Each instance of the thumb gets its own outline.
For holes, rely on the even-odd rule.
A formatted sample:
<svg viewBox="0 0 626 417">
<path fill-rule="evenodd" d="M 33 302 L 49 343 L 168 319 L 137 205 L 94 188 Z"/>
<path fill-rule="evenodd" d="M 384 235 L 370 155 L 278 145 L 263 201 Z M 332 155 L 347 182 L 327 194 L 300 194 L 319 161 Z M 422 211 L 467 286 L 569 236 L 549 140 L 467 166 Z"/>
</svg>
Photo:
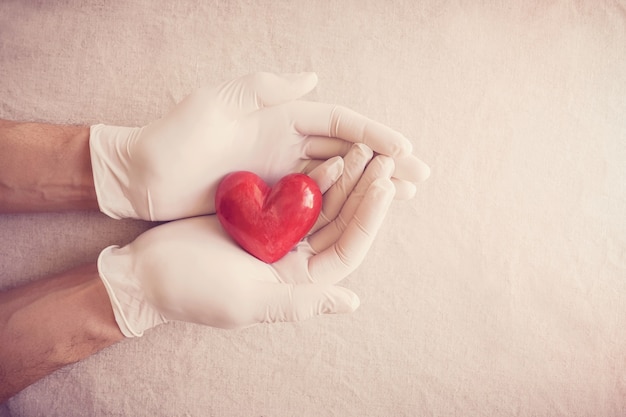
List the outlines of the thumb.
<svg viewBox="0 0 626 417">
<path fill-rule="evenodd" d="M 259 109 L 260 107 L 273 106 L 298 99 L 311 91 L 316 86 L 318 79 L 316 73 L 310 72 L 283 74 L 264 72 L 261 72 L 248 75 L 249 86 L 256 94 Z"/>
<path fill-rule="evenodd" d="M 360 301 L 357 295 L 348 289 L 333 285 L 314 284 L 263 283 L 264 289 L 256 293 L 265 298 L 260 304 L 265 305 L 263 316 L 259 321 L 268 323 L 285 322 L 294 322 L 309 319 L 322 314 L 345 314 L 354 312 L 360 306 Z"/>
</svg>

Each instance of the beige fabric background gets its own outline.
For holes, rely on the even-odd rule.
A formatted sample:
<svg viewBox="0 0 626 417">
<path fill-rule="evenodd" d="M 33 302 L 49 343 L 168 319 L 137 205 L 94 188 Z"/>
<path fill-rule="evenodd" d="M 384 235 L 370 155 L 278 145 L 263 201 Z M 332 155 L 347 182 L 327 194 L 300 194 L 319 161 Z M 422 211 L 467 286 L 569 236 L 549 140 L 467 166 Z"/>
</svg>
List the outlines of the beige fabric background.
<svg viewBox="0 0 626 417">
<path fill-rule="evenodd" d="M 179 323 L 159 327 L 140 339 L 124 341 L 78 364 L 63 369 L 20 393 L 3 406 L 5 416 L 113 416 L 626 416 L 626 2 L 618 0 L 486 1 L 395 0 L 297 1 L 28 1 L 4 0 L 0 2 L 0 117 L 65 123 L 141 125 L 163 114 L 193 89 L 205 83 L 213 84 L 254 71 L 318 71 L 320 83 L 309 99 L 343 104 L 404 132 L 414 143 L 415 153 L 432 166 L 432 175 L 411 202 L 396 202 L 365 264 L 343 284 L 360 294 L 363 306 L 353 315 L 227 332 Z M 97 212 L 0 216 L 0 287 L 9 287 L 94 259 L 102 247 L 128 242 L 152 224 L 134 221 L 114 221 Z"/>
</svg>

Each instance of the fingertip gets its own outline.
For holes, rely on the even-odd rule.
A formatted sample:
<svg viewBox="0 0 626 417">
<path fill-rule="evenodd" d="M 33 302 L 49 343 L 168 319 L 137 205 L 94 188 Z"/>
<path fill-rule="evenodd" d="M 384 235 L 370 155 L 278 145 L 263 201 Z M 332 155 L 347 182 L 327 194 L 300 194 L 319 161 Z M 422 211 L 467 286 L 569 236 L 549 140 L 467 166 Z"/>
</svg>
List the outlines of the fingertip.
<svg viewBox="0 0 626 417">
<path fill-rule="evenodd" d="M 311 71 L 309 72 L 303 72 L 304 76 L 309 80 L 309 82 L 315 85 L 317 84 L 319 80 L 318 76 L 316 72 Z"/>
<path fill-rule="evenodd" d="M 431 168 L 425 163 L 421 161 L 418 162 L 420 162 L 418 170 L 419 174 L 419 181 L 423 182 L 429 178 L 431 174 Z"/>
<path fill-rule="evenodd" d="M 360 299 L 355 293 L 345 288 L 334 286 L 332 289 L 332 293 L 328 294 L 327 305 L 323 312 L 325 314 L 347 314 L 352 313 L 357 310 L 360 305 Z"/>
<path fill-rule="evenodd" d="M 291 74 L 297 79 L 297 83 L 301 85 L 303 91 L 309 92 L 315 88 L 318 82 L 318 75 L 314 72 L 302 72 L 297 74 Z"/>
<path fill-rule="evenodd" d="M 334 184 L 341 176 L 343 172 L 345 166 L 344 159 L 340 156 L 336 156 L 328 159 L 328 176 L 331 183 Z"/>
<path fill-rule="evenodd" d="M 416 185 L 408 181 L 400 180 L 401 179 L 392 178 L 392 181 L 395 188 L 395 193 L 394 200 L 409 200 L 415 197 L 416 193 L 417 193 L 417 189 Z"/>
<path fill-rule="evenodd" d="M 344 169 L 344 162 L 343 158 L 339 156 L 334 156 L 312 170 L 312 171 L 307 175 L 315 181 L 323 194 L 325 193 L 338 181 L 342 174 Z"/>
<path fill-rule="evenodd" d="M 382 178 L 378 178 L 371 183 L 367 190 L 365 198 L 368 199 L 364 206 L 377 207 L 374 211 L 385 214 L 396 194 L 396 187 L 390 178 Z"/>
<path fill-rule="evenodd" d="M 396 189 L 391 179 L 387 178 L 379 178 L 374 180 L 370 186 L 374 188 L 379 197 L 385 197 L 389 195 L 393 196 L 396 192 Z"/>
<path fill-rule="evenodd" d="M 373 150 L 368 146 L 363 143 L 354 143 L 352 146 L 353 149 L 365 158 L 369 160 L 373 157 Z"/>
<path fill-rule="evenodd" d="M 401 144 L 398 157 L 399 156 L 408 155 L 412 153 L 413 151 L 413 144 L 406 137 L 402 136 Z"/>
<path fill-rule="evenodd" d="M 298 99 L 307 94 L 314 89 L 317 83 L 317 76 L 314 72 L 291 73 L 256 72 L 249 75 L 247 79 L 250 83 L 254 90 L 260 103 L 259 107 L 264 106 L 272 106 Z"/>
<path fill-rule="evenodd" d="M 413 155 L 408 155 L 408 156 L 397 158 L 395 160 L 395 170 L 393 176 L 400 179 L 415 183 L 419 183 L 424 181 L 431 175 L 431 170 L 428 165 Z"/>
<path fill-rule="evenodd" d="M 378 155 L 370 162 L 379 165 L 380 173 L 379 175 L 390 178 L 395 170 L 395 162 L 393 158 L 389 156 L 383 155 Z"/>
</svg>

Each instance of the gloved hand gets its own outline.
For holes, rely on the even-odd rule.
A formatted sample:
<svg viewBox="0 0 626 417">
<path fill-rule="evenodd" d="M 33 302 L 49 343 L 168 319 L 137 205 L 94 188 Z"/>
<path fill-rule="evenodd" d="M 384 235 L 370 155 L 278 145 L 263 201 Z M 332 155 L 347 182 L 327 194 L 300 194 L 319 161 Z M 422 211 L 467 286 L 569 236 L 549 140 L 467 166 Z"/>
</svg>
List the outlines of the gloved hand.
<svg viewBox="0 0 626 417">
<path fill-rule="evenodd" d="M 378 153 L 394 157 L 396 171 L 393 175 L 398 198 L 411 198 L 415 192 L 415 184 L 429 176 L 429 167 L 411 154 L 412 144 L 399 133 L 341 106 L 305 101 L 294 101 L 314 88 L 318 77 L 313 73 L 286 75 L 255 73 L 220 85 L 216 88 L 204 87 L 189 95 L 164 117 L 140 128 L 97 125 L 91 126 L 90 151 L 97 197 L 101 211 L 113 218 L 138 218 L 146 220 L 169 220 L 214 213 L 214 197 L 217 186 L 222 177 L 231 171 L 246 170 L 254 172 L 267 182 L 272 183 L 292 172 L 308 172 L 321 160 L 344 155 L 353 142 L 362 142 Z"/>
<path fill-rule="evenodd" d="M 145 330 L 172 319 L 222 328 L 239 328 L 261 323 L 304 320 L 320 314 L 353 312 L 359 305 L 358 297 L 347 289 L 334 285 L 353 271 L 363 260 L 384 218 L 395 191 L 390 178 L 394 168 L 393 159 L 377 155 L 364 169 L 373 152 L 363 145 L 355 145 L 344 159 L 343 175 L 324 195 L 325 212 L 311 233 L 283 258 L 272 264 L 266 264 L 244 251 L 224 232 L 215 214 L 170 222 L 150 229 L 124 248 L 110 247 L 103 250 L 98 260 L 99 273 L 108 291 L 118 325 L 126 337 L 141 336 Z M 335 158 L 310 173 L 324 191 L 341 170 L 341 158 Z"/>
</svg>

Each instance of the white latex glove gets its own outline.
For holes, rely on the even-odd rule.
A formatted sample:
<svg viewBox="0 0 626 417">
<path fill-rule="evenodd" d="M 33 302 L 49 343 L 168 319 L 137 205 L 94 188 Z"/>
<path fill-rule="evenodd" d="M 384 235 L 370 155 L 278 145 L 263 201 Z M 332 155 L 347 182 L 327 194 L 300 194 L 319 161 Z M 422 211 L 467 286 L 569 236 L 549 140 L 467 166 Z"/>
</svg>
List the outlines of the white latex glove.
<svg viewBox="0 0 626 417">
<path fill-rule="evenodd" d="M 304 239 L 282 259 L 270 265 L 259 260 L 242 249 L 224 232 L 215 214 L 170 222 L 148 230 L 127 246 L 105 248 L 98 259 L 98 269 L 110 297 L 118 326 L 127 337 L 141 336 L 145 330 L 173 319 L 222 328 L 240 328 L 262 323 L 304 320 L 320 314 L 347 313 L 354 311 L 359 305 L 358 297 L 347 289 L 334 285 L 353 271 L 363 260 L 384 218 L 396 190 L 390 180 L 393 169 L 393 159 L 383 156 L 376 156 L 360 176 L 373 152 L 362 145 L 357 145 L 346 155 L 344 173 L 325 195 L 326 216 L 335 215 L 332 220 L 321 217 L 314 232 Z M 336 179 L 342 160 L 337 158 L 328 162 L 321 172 L 319 168 L 310 174 L 324 190 Z"/>
<path fill-rule="evenodd" d="M 90 149 L 96 191 L 101 211 L 113 218 L 140 218 L 146 220 L 169 220 L 214 213 L 214 196 L 219 181 L 229 172 L 243 170 L 253 171 L 267 182 L 272 183 L 292 172 L 308 172 L 321 160 L 344 155 L 353 142 L 362 142 L 378 153 L 394 157 L 396 171 L 393 175 L 397 190 L 397 198 L 411 198 L 415 192 L 415 184 L 429 176 L 429 167 L 411 154 L 412 145 L 404 136 L 397 132 L 341 106 L 296 100 L 314 88 L 317 82 L 315 73 L 283 75 L 268 73 L 255 73 L 217 86 L 201 88 L 187 97 L 164 117 L 140 128 L 97 125 L 91 126 Z"/>
</svg>

